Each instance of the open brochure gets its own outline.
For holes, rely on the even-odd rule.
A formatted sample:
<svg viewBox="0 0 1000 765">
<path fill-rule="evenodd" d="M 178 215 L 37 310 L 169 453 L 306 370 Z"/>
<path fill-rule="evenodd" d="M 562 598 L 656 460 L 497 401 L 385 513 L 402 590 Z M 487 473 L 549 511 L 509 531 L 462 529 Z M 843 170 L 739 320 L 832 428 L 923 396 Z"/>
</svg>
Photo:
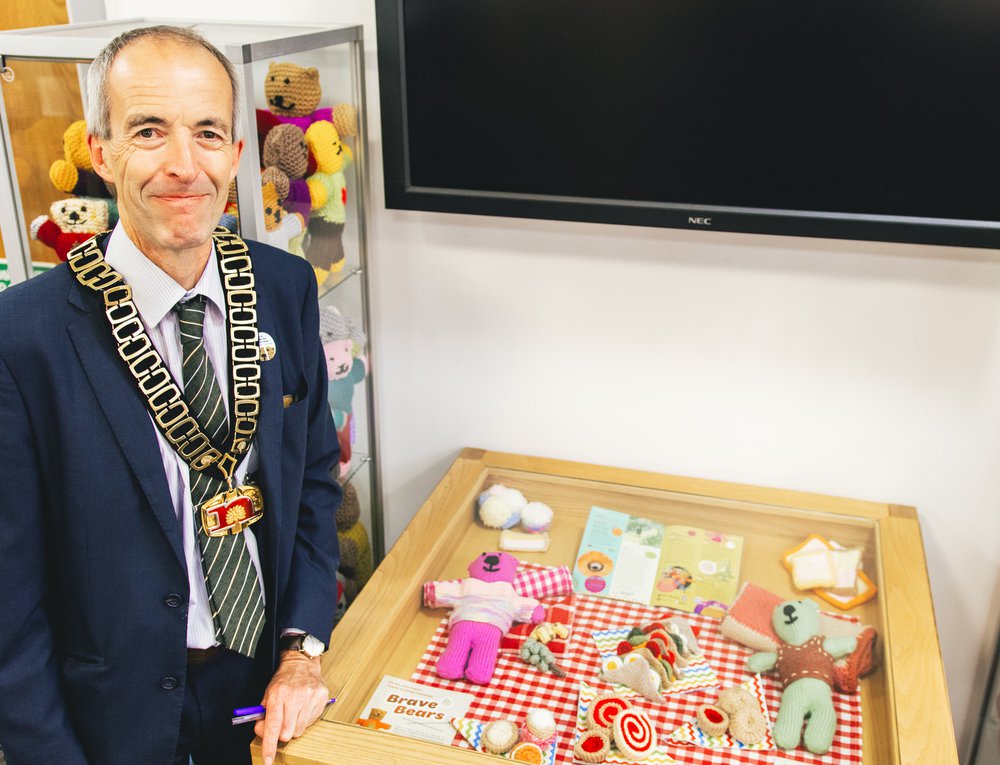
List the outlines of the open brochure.
<svg viewBox="0 0 1000 765">
<path fill-rule="evenodd" d="M 384 676 L 362 711 L 362 717 L 356 720 L 356 724 L 372 729 L 443 744 L 451 744 L 457 732 L 451 723 L 451 719 L 464 717 L 474 699 L 472 694 L 445 690 L 408 681 L 390 676 Z"/>
<path fill-rule="evenodd" d="M 578 592 L 692 612 L 715 606 L 724 610 L 735 598 L 738 589 L 743 537 L 682 525 L 666 525 L 647 519 L 595 506 L 591 510 L 573 571 L 574 590 Z"/>
</svg>

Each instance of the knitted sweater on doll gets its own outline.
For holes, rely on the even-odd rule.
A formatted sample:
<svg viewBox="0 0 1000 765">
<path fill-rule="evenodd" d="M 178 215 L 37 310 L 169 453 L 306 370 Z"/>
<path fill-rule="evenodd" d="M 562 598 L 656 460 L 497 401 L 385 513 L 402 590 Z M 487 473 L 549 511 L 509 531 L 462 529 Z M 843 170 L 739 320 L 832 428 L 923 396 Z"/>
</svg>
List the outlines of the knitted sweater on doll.
<svg viewBox="0 0 1000 765">
<path fill-rule="evenodd" d="M 834 667 L 834 659 L 823 647 L 824 636 L 817 635 L 810 638 L 800 645 L 783 643 L 778 645 L 777 654 L 776 673 L 784 687 L 797 680 L 808 677 L 819 679 L 829 685 L 833 685 Z"/>
<path fill-rule="evenodd" d="M 532 598 L 522 597 L 515 592 L 513 585 L 508 582 L 484 582 L 472 577 L 458 582 L 440 582 L 434 583 L 432 607 L 449 606 L 453 608 L 449 621 L 449 626 L 464 621 L 480 622 L 496 626 L 505 634 L 511 627 L 514 621 L 529 622 L 538 601 Z"/>
</svg>

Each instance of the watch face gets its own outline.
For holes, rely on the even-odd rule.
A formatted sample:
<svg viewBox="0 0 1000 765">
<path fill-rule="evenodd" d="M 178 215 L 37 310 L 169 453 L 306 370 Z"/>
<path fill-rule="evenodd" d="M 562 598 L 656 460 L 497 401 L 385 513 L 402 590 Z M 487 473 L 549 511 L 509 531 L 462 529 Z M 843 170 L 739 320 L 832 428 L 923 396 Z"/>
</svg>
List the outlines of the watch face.
<svg viewBox="0 0 1000 765">
<path fill-rule="evenodd" d="M 309 656 L 314 658 L 322 655 L 325 650 L 324 644 L 319 640 L 313 636 L 308 634 L 304 636 L 302 647 L 303 652 Z"/>
</svg>

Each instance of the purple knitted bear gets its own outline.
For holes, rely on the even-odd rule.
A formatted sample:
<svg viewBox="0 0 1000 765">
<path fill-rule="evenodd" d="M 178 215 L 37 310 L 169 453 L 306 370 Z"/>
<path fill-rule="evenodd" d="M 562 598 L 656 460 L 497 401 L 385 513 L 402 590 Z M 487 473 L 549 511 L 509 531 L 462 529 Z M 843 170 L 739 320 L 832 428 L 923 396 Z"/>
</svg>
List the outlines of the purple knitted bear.
<svg viewBox="0 0 1000 765">
<path fill-rule="evenodd" d="M 464 679 L 477 684 L 488 684 L 493 675 L 498 656 L 501 639 L 515 621 L 537 623 L 544 619 L 545 610 L 538 600 L 520 596 L 512 585 L 518 565 L 517 559 L 505 552 L 483 553 L 468 566 L 470 578 L 456 581 L 425 583 L 425 604 L 431 607 L 452 606 L 453 610 L 450 618 L 448 643 L 436 666 L 437 675 L 447 679 Z"/>
</svg>

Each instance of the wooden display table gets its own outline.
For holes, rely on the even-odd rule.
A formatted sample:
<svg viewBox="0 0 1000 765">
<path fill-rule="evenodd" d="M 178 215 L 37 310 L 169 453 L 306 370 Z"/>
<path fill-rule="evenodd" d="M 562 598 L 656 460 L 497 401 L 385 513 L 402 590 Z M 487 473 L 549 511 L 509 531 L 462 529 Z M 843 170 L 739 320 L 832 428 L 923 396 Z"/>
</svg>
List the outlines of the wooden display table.
<svg viewBox="0 0 1000 765">
<path fill-rule="evenodd" d="M 498 532 L 479 526 L 474 519 L 475 497 L 493 482 L 522 490 L 529 499 L 547 502 L 555 511 L 550 549 L 544 553 L 518 553 L 523 560 L 555 565 L 572 565 L 592 504 L 664 522 L 718 528 L 745 538 L 741 576 L 785 597 L 800 597 L 779 561 L 780 555 L 813 532 L 865 550 L 864 569 L 880 588 L 876 599 L 849 612 L 877 629 L 881 646 L 880 666 L 861 682 L 866 765 L 957 765 L 958 759 L 918 520 L 914 508 L 467 449 L 459 456 L 404 532 L 333 633 L 323 672 L 336 701 L 306 734 L 279 750 L 278 761 L 295 765 L 421 763 L 484 765 L 486 755 L 369 730 L 353 725 L 383 674 L 409 679 L 444 613 L 421 608 L 421 586 L 424 581 L 465 577 L 467 563 L 484 550 L 496 548 Z M 259 739 L 251 746 L 255 763 L 261 763 Z"/>
</svg>

